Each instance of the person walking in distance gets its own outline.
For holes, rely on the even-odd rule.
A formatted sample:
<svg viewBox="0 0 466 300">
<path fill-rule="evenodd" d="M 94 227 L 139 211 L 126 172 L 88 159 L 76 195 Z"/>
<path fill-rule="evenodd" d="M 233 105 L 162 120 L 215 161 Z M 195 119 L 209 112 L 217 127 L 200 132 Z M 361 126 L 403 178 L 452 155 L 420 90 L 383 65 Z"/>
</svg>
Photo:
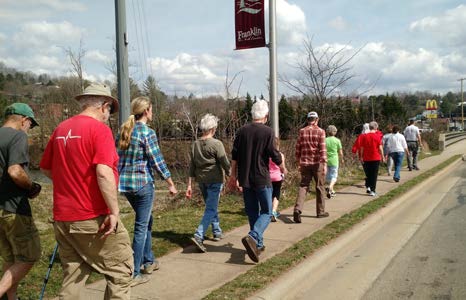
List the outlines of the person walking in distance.
<svg viewBox="0 0 466 300">
<path fill-rule="evenodd" d="M 275 164 L 270 158 L 269 160 L 269 168 L 273 191 L 272 192 L 272 214 L 271 221 L 275 223 L 280 215 L 278 211 L 278 207 L 280 198 L 282 184 L 284 180 L 284 173 L 281 172 L 280 167 Z M 277 150 L 279 150 L 281 155 L 282 159 L 283 168 L 285 169 L 285 172 L 287 172 L 285 164 L 285 159 L 284 155 L 280 150 L 279 146 L 280 142 L 278 137 L 274 137 L 274 144 Z"/>
<path fill-rule="evenodd" d="M 104 84 L 93 83 L 84 89 L 84 93 L 75 97 L 81 107 L 81 113 L 60 123 L 52 134 L 44 152 L 40 165 L 41 171 L 53 181 L 53 211 L 55 236 L 59 246 L 60 259 L 63 270 L 63 280 L 59 296 L 59 300 L 78 299 L 92 270 L 104 275 L 107 284 L 104 299 L 130 299 L 130 288 L 133 270 L 133 257 L 128 233 L 120 219 L 117 192 L 118 173 L 117 169 L 118 157 L 112 132 L 106 124 L 111 114 L 118 112 L 119 108 L 118 100 L 111 96 L 110 88 Z"/>
<path fill-rule="evenodd" d="M 119 158 L 118 164 L 119 178 L 118 190 L 124 194 L 135 212 L 135 219 L 133 243 L 134 272 L 132 286 L 147 282 L 149 278 L 147 275 L 160 268 L 159 263 L 154 256 L 152 249 L 152 226 L 153 222 L 152 211 L 155 191 L 154 184 L 156 173 L 166 181 L 170 195 L 175 195 L 177 191 L 159 147 L 155 131 L 148 127 L 147 123 L 152 121 L 153 116 L 151 100 L 147 97 L 137 97 L 131 101 L 131 115 L 121 127 L 117 142 L 117 147 Z"/>
<path fill-rule="evenodd" d="M 221 191 L 222 191 L 225 174 L 229 175 L 230 171 L 230 163 L 226 155 L 222 142 L 214 137 L 218 123 L 218 118 L 211 114 L 207 114 L 201 119 L 199 128 L 202 132 L 201 138 L 193 142 L 190 154 L 191 157 L 186 196 L 190 200 L 192 196 L 192 182 L 194 179 L 197 181 L 205 203 L 205 210 L 201 221 L 194 235 L 191 239 L 200 252 L 206 252 L 206 248 L 203 243 L 205 234 L 210 224 L 211 225 L 214 242 L 222 239 L 223 235 L 218 214 L 218 208 Z"/>
<path fill-rule="evenodd" d="M 337 182 L 339 167 L 339 160 L 344 161 L 343 157 L 343 153 L 341 141 L 335 136 L 337 132 L 337 128 L 333 125 L 329 125 L 327 129 L 327 133 L 328 137 L 326 139 L 327 159 L 328 157 L 326 180 L 328 186 L 326 189 L 326 194 L 327 198 L 331 198 L 335 196 L 334 186 Z"/>
<path fill-rule="evenodd" d="M 393 161 L 395 166 L 395 170 L 393 178 L 394 182 L 400 182 L 400 172 L 403 160 L 404 153 L 406 152 L 407 155 L 409 155 L 408 147 L 404 136 L 399 133 L 399 128 L 396 124 L 392 129 L 392 133 L 390 137 L 387 142 L 388 155 Z"/>
<path fill-rule="evenodd" d="M 360 153 L 366 177 L 366 182 L 368 189 L 369 195 L 373 196 L 377 196 L 376 189 L 377 180 L 380 161 L 384 161 L 384 157 L 382 143 L 380 136 L 376 131 L 377 127 L 378 127 L 376 121 L 369 122 L 370 132 L 364 135 L 360 143 Z"/>
<path fill-rule="evenodd" d="M 269 170 L 269 159 L 279 166 L 282 173 L 286 173 L 282 161 L 280 153 L 274 146 L 274 134 L 271 128 L 265 125 L 267 121 L 269 109 L 266 100 L 259 100 L 253 104 L 251 112 L 253 121 L 240 128 L 236 134 L 234 141 L 232 150 L 231 175 L 228 182 L 228 186 L 232 189 L 237 186 L 237 180 L 242 190 L 246 213 L 248 217 L 250 228 L 249 234 L 242 238 L 242 242 L 250 259 L 255 262 L 259 262 L 259 255 L 265 248 L 263 241 L 263 235 L 271 220 L 272 212 L 272 188 Z"/>
<path fill-rule="evenodd" d="M 393 166 L 394 163 L 392 157 L 389 156 L 389 152 L 388 143 L 389 140 L 392 135 L 392 127 L 390 124 L 388 127 L 387 125 L 387 130 L 385 134 L 382 139 L 383 151 L 385 156 L 385 160 L 387 165 L 387 170 L 388 176 L 392 176 Z"/>
<path fill-rule="evenodd" d="M 301 223 L 301 216 L 307 192 L 310 184 L 313 178 L 316 185 L 316 212 L 317 218 L 329 217 L 329 213 L 325 211 L 325 202 L 324 198 L 325 190 L 325 181 L 327 165 L 327 154 L 325 137 L 325 131 L 318 126 L 319 118 L 317 112 L 312 111 L 307 114 L 307 127 L 300 129 L 295 152 L 296 160 L 301 176 L 301 180 L 293 214 L 293 219 L 295 223 Z"/>
<path fill-rule="evenodd" d="M 39 234 L 33 219 L 29 200 L 38 196 L 42 187 L 37 183 L 32 181 L 28 173 L 29 157 L 28 138 L 27 134 L 29 130 L 38 125 L 32 109 L 27 104 L 21 103 L 13 103 L 4 110 L 5 121 L 0 131 L 0 251 L 3 262 L 3 275 L 0 280 L 0 299 L 5 295 L 10 299 L 17 299 L 17 290 L 19 282 L 23 279 L 40 257 L 41 252 Z"/>
<path fill-rule="evenodd" d="M 407 159 L 408 167 L 409 171 L 415 170 L 419 170 L 417 163 L 418 155 L 418 151 L 421 146 L 421 137 L 419 129 L 415 124 L 415 119 L 409 119 L 409 125 L 405 128 L 404 132 L 404 136 L 406 140 L 408 146 L 409 154 L 407 155 Z"/>
</svg>

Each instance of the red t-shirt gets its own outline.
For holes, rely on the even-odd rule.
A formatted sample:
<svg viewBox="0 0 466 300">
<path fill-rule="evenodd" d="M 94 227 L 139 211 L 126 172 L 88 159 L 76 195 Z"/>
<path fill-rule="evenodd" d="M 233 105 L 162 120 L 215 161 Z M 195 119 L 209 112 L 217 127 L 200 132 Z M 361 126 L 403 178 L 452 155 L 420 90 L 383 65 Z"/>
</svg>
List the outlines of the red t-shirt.
<svg viewBox="0 0 466 300">
<path fill-rule="evenodd" d="M 53 207 L 54 219 L 58 221 L 77 221 L 90 219 L 102 215 L 109 214 L 109 210 L 103 198 L 97 182 L 96 168 L 97 164 L 107 165 L 113 169 L 116 185 L 118 181 L 117 165 L 118 158 L 112 133 L 109 127 L 97 120 L 88 116 L 77 115 L 59 124 L 53 133 L 47 145 L 40 163 L 40 167 L 52 171 L 53 191 Z"/>
<path fill-rule="evenodd" d="M 359 144 L 360 148 L 363 148 L 363 161 L 380 161 L 381 157 L 379 147 L 380 146 L 382 145 L 380 137 L 376 132 L 370 132 L 359 136 L 361 137 Z"/>
</svg>

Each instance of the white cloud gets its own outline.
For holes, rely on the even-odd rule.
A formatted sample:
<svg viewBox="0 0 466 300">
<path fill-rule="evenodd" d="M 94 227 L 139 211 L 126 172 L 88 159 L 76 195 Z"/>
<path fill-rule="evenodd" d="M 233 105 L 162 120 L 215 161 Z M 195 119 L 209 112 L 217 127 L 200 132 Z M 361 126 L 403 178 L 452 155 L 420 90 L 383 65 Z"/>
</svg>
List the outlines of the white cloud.
<svg viewBox="0 0 466 300">
<path fill-rule="evenodd" d="M 40 22 L 28 22 L 22 25 L 21 26 L 21 30 L 13 35 L 13 43 L 18 48 L 26 49 L 31 47 L 38 48 L 49 48 L 53 46 L 67 46 L 68 43 L 75 43 L 80 40 L 85 30 L 75 26 L 69 22 L 65 21 L 58 23 L 52 23 L 44 21 Z"/>
<path fill-rule="evenodd" d="M 90 51 L 86 51 L 85 58 L 86 59 L 88 59 L 94 62 L 103 63 L 109 63 L 112 59 L 98 50 L 88 50 Z"/>
<path fill-rule="evenodd" d="M 302 9 L 297 5 L 291 4 L 284 0 L 277 0 L 276 2 L 277 34 L 278 46 L 289 45 L 301 45 L 306 35 L 306 20 L 305 15 Z M 265 1 L 266 15 L 266 19 L 268 19 L 268 9 L 269 5 L 268 1 Z M 267 33 L 269 28 L 266 28 Z"/>
<path fill-rule="evenodd" d="M 335 17 L 337 18 L 332 19 L 329 23 L 330 27 L 331 27 L 339 31 L 342 31 L 348 28 L 349 25 L 348 24 L 344 19 L 343 17 L 339 16 Z"/>
<path fill-rule="evenodd" d="M 451 46 L 464 46 L 466 42 L 466 5 L 460 5 L 455 8 L 445 11 L 442 15 L 436 16 L 429 16 L 411 23 L 409 28 L 413 32 L 418 32 L 427 34 L 436 38 L 441 43 L 446 43 Z"/>
<path fill-rule="evenodd" d="M 18 23 L 18 21 L 27 20 L 43 19 L 57 12 L 59 13 L 67 11 L 81 12 L 86 10 L 86 6 L 82 3 L 72 0 L 20 0 L 22 1 L 14 0 L 0 0 L 0 5 L 2 9 L 0 11 L 0 23 L 6 23 L 13 22 Z"/>
</svg>

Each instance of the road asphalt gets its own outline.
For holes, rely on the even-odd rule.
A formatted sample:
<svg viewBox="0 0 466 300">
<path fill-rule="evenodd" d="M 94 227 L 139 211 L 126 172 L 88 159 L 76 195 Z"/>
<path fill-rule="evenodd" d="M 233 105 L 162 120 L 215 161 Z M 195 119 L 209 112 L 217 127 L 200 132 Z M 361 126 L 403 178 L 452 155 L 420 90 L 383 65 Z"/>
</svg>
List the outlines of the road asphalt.
<svg viewBox="0 0 466 300">
<path fill-rule="evenodd" d="M 249 225 L 245 225 L 225 233 L 225 238 L 218 242 L 206 241 L 207 253 L 198 253 L 194 246 L 179 249 L 159 258 L 161 265 L 160 270 L 154 272 L 148 283 L 137 286 L 132 289 L 132 299 L 200 299 L 207 295 L 214 290 L 257 265 L 248 258 L 240 239 L 249 232 Z M 366 193 L 363 182 L 338 191 L 336 197 L 326 201 L 326 209 L 331 215 L 327 218 L 316 218 L 315 211 L 315 199 L 309 199 L 305 204 L 301 224 L 294 224 L 293 219 L 293 208 L 282 209 L 280 218 L 278 222 L 270 224 L 264 236 L 264 242 L 266 249 L 260 256 L 261 262 L 268 259 L 290 247 L 332 221 L 374 199 Z M 383 195 L 408 180 L 436 166 L 456 154 L 464 154 L 466 141 L 461 141 L 449 147 L 439 155 L 425 158 L 418 163 L 420 171 L 408 171 L 405 167 L 401 173 L 401 181 L 397 183 L 383 171 L 377 182 L 377 192 L 379 196 Z M 106 284 L 103 280 L 87 285 L 82 294 L 82 299 L 102 299 Z"/>
</svg>

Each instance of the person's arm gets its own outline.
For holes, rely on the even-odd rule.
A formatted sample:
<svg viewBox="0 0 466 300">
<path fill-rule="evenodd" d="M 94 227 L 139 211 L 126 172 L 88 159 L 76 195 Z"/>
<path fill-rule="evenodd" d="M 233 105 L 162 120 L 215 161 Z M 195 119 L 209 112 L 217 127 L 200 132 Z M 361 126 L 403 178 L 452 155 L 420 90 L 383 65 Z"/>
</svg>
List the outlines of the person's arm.
<svg viewBox="0 0 466 300">
<path fill-rule="evenodd" d="M 217 152 L 216 157 L 217 155 L 217 161 L 218 161 L 225 172 L 227 177 L 228 175 L 229 177 L 231 166 L 230 161 L 228 160 L 223 144 L 219 141 Z"/>
<path fill-rule="evenodd" d="M 116 184 L 114 174 L 112 168 L 106 165 L 102 164 L 97 164 L 96 168 L 97 182 L 102 195 L 107 206 L 110 212 L 106 217 L 100 228 L 100 232 L 103 232 L 103 239 L 109 235 L 116 230 L 119 214 L 120 210 L 118 205 Z"/>
<path fill-rule="evenodd" d="M 188 180 L 186 194 L 186 198 L 191 199 L 192 197 L 192 181 L 195 179 L 192 177 L 188 177 Z"/>
<path fill-rule="evenodd" d="M 32 187 L 32 182 L 28 175 L 21 165 L 17 164 L 8 167 L 8 171 L 7 169 L 8 174 L 14 183 L 19 187 L 26 190 L 30 190 Z"/>
<path fill-rule="evenodd" d="M 383 148 L 382 144 L 380 144 L 379 147 L 379 152 L 381 156 L 382 160 L 383 163 L 385 160 Z"/>
</svg>

